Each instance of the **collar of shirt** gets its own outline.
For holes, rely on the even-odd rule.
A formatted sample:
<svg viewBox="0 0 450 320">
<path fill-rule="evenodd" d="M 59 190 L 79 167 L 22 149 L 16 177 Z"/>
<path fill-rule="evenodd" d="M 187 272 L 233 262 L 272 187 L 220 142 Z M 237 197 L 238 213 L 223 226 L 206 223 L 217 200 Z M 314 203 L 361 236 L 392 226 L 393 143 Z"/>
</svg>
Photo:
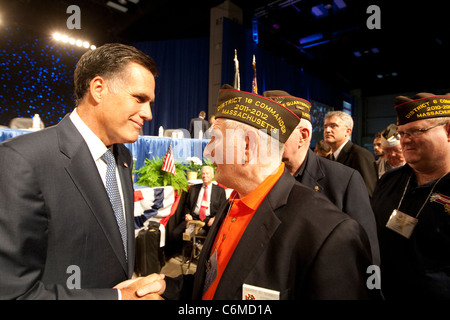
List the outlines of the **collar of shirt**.
<svg viewBox="0 0 450 320">
<path fill-rule="evenodd" d="M 302 177 L 306 167 L 309 156 L 309 152 L 307 152 L 304 160 L 298 171 L 295 175 L 295 178 L 301 180 L 301 176 Z"/>
<path fill-rule="evenodd" d="M 93 158 L 95 162 L 100 159 L 107 150 L 107 148 L 104 144 L 91 130 L 83 121 L 78 114 L 76 107 L 71 114 L 70 117 L 71 120 L 86 142 Z"/>
<path fill-rule="evenodd" d="M 244 204 L 249 210 L 255 212 L 261 203 L 268 193 L 279 179 L 284 172 L 285 164 L 281 163 L 276 172 L 268 177 L 255 189 L 250 193 L 241 199 L 240 200 L 239 196 L 235 190 L 230 196 L 230 202 L 233 206 L 232 209 L 236 205 L 236 207 L 240 206 L 240 203 Z M 230 213 L 235 210 L 231 209 Z"/>
<path fill-rule="evenodd" d="M 337 160 L 338 157 L 343 148 L 350 140 L 348 140 L 340 146 L 333 154 L 335 159 Z"/>
<path fill-rule="evenodd" d="M 231 205 L 230 211 L 221 226 L 219 231 L 216 235 L 215 242 L 210 255 L 217 251 L 217 276 L 209 288 L 203 296 L 203 299 L 208 300 L 213 298 L 219 282 L 228 262 L 231 258 L 235 249 L 257 209 L 269 192 L 280 178 L 284 171 L 285 165 L 281 163 L 276 172 L 268 177 L 253 191 L 240 200 L 236 191 L 233 191 L 229 201 Z"/>
<path fill-rule="evenodd" d="M 84 122 L 78 114 L 76 107 L 70 115 L 70 119 L 73 123 L 82 136 L 88 146 L 89 149 L 98 171 L 103 184 L 106 189 L 106 180 L 107 164 L 101 158 L 108 149 L 105 145 L 92 131 Z M 123 193 L 119 172 L 116 165 L 116 179 L 122 203 L 123 208 L 125 208 L 124 196 Z M 126 221 L 125 210 L 123 212 Z M 113 151 L 111 146 L 111 151 Z"/>
</svg>

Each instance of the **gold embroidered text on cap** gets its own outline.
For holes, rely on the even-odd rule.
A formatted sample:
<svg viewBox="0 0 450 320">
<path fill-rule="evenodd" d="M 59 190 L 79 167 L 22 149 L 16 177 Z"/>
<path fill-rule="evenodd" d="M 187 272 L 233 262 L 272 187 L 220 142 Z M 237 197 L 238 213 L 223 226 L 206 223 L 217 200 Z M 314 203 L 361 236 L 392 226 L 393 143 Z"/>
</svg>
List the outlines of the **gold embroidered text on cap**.
<svg viewBox="0 0 450 320">
<path fill-rule="evenodd" d="M 217 109 L 215 114 L 216 118 L 225 118 L 235 120 L 252 126 L 258 129 L 266 130 L 267 134 L 271 135 L 272 137 L 277 136 L 279 141 L 283 143 L 287 141 L 292 132 L 300 121 L 300 118 L 293 112 L 282 105 L 258 95 L 247 92 L 231 89 L 231 86 L 225 85 L 219 92 Z"/>
<path fill-rule="evenodd" d="M 434 95 L 430 93 L 420 93 L 410 98 L 403 96 L 399 96 L 395 98 L 395 108 L 397 115 L 397 119 L 398 125 L 402 125 L 411 122 L 419 120 L 441 117 L 450 117 L 450 95 Z"/>
<path fill-rule="evenodd" d="M 293 96 L 288 93 L 284 91 L 278 90 L 273 90 L 269 91 L 264 91 L 263 96 L 268 98 L 286 107 L 298 115 L 301 119 L 305 119 L 311 122 L 311 118 L 310 113 L 311 106 L 310 102 L 304 99 Z"/>
</svg>

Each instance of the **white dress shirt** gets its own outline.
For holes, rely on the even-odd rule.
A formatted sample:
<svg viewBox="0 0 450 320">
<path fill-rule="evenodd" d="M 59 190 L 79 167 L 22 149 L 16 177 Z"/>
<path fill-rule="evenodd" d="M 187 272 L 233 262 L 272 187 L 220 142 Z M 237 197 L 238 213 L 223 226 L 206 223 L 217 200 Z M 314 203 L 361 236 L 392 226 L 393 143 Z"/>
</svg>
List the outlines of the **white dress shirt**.
<svg viewBox="0 0 450 320">
<path fill-rule="evenodd" d="M 194 211 L 194 213 L 198 215 L 199 213 L 200 208 L 202 205 L 202 201 L 205 190 L 204 186 L 203 184 L 200 190 L 196 205 Z M 207 191 L 207 207 L 205 215 L 208 216 L 210 216 L 210 208 L 211 196 L 212 184 L 211 182 L 208 186 Z"/>
<path fill-rule="evenodd" d="M 73 123 L 77 129 L 80 133 L 87 144 L 93 159 L 95 163 L 106 190 L 106 178 L 107 164 L 101 158 L 107 150 L 107 148 L 104 144 L 90 129 L 83 121 L 78 114 L 76 107 L 72 113 L 71 112 L 70 118 Z M 120 177 L 116 165 L 116 178 L 121 199 L 122 203 L 123 212 L 125 221 L 126 221 L 125 212 L 125 208 L 123 194 Z"/>
<path fill-rule="evenodd" d="M 338 157 L 340 153 L 343 148 L 348 142 L 350 140 L 348 140 L 340 146 L 333 154 L 335 160 L 337 160 Z"/>
</svg>

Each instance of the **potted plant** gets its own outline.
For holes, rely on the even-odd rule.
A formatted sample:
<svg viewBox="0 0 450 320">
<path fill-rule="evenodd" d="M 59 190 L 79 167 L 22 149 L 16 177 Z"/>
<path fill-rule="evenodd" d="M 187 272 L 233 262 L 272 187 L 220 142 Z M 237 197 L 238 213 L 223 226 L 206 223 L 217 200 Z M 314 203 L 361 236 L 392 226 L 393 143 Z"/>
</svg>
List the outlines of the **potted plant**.
<svg viewBox="0 0 450 320">
<path fill-rule="evenodd" d="M 183 191 L 187 191 L 188 187 L 188 184 L 185 172 L 186 168 L 183 164 L 175 163 L 176 174 L 175 176 L 170 173 L 161 170 L 163 163 L 163 158 L 156 157 L 153 160 L 145 159 L 145 164 L 138 170 L 134 171 L 138 178 L 136 184 L 143 186 L 153 187 L 164 186 L 172 186 L 179 195 Z"/>
<path fill-rule="evenodd" d="M 194 180 L 200 177 L 200 171 L 202 167 L 202 161 L 197 157 L 189 157 L 186 159 L 187 163 L 186 167 L 187 173 L 187 180 Z"/>
</svg>

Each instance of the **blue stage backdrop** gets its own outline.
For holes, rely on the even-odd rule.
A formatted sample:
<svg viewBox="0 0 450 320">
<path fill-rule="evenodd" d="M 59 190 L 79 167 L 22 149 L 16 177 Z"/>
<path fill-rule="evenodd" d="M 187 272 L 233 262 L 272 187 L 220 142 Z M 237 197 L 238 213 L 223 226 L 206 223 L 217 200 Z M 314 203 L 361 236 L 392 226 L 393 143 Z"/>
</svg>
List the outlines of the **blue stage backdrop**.
<svg viewBox="0 0 450 320">
<path fill-rule="evenodd" d="M 38 113 L 46 126 L 50 126 L 59 122 L 65 114 L 71 112 L 74 107 L 73 90 L 73 72 L 77 61 L 85 51 L 81 49 L 54 43 L 49 35 L 45 35 L 18 28 L 7 27 L 1 29 L 0 46 L 0 125 L 8 125 L 11 120 L 16 117 L 30 117 Z"/>
<path fill-rule="evenodd" d="M 15 28 L 3 28 L 0 37 L 0 64 L 2 72 L 0 74 L 0 125 L 8 125 L 10 120 L 15 117 L 31 117 L 36 113 L 40 114 L 46 126 L 54 125 L 74 108 L 73 85 L 73 72 L 78 60 L 86 50 L 54 42 L 49 35 L 35 33 Z M 133 43 L 135 46 L 154 58 L 159 68 L 160 75 L 156 80 L 156 100 L 152 108 L 153 120 L 144 124 L 144 135 L 157 135 L 160 125 L 167 129 L 188 129 L 189 123 L 202 110 L 208 111 L 209 47 L 209 38 L 188 39 Z M 252 32 L 227 19 L 224 19 L 224 30 L 222 66 L 222 83 L 233 84 L 234 74 L 234 50 L 237 49 L 239 58 L 242 90 L 250 91 L 253 77 L 252 56 L 256 57 L 258 93 L 262 94 L 265 90 L 284 90 L 296 96 L 321 103 L 336 109 L 342 109 L 343 100 L 352 103 L 351 97 L 347 93 L 332 87 L 317 77 L 279 57 L 267 52 L 252 42 Z M 313 122 L 313 126 L 320 125 Z"/>
<path fill-rule="evenodd" d="M 196 38 L 192 39 L 172 40 L 163 41 L 134 43 L 135 46 L 155 59 L 161 75 L 156 79 L 156 97 L 154 105 L 152 109 L 153 115 L 153 120 L 144 124 L 144 134 L 149 135 L 157 135 L 159 126 L 163 126 L 166 129 L 189 129 L 189 124 L 191 119 L 198 116 L 200 111 L 208 112 L 208 90 L 209 68 L 209 38 Z"/>
<path fill-rule="evenodd" d="M 281 57 L 274 55 L 253 42 L 252 37 L 252 30 L 247 29 L 231 20 L 224 18 L 224 30 L 222 66 L 222 82 L 233 85 L 234 73 L 234 50 L 237 49 L 238 57 L 240 68 L 241 86 L 241 90 L 252 92 L 253 66 L 252 67 L 253 55 L 255 55 L 256 61 L 258 93 L 262 95 L 264 91 L 271 90 L 283 90 L 295 96 L 308 100 L 314 100 L 330 106 L 337 110 L 342 109 L 343 101 L 353 103 L 351 96 L 347 93 L 334 87 L 313 74 L 305 70 L 301 67 L 293 64 Z"/>
</svg>

